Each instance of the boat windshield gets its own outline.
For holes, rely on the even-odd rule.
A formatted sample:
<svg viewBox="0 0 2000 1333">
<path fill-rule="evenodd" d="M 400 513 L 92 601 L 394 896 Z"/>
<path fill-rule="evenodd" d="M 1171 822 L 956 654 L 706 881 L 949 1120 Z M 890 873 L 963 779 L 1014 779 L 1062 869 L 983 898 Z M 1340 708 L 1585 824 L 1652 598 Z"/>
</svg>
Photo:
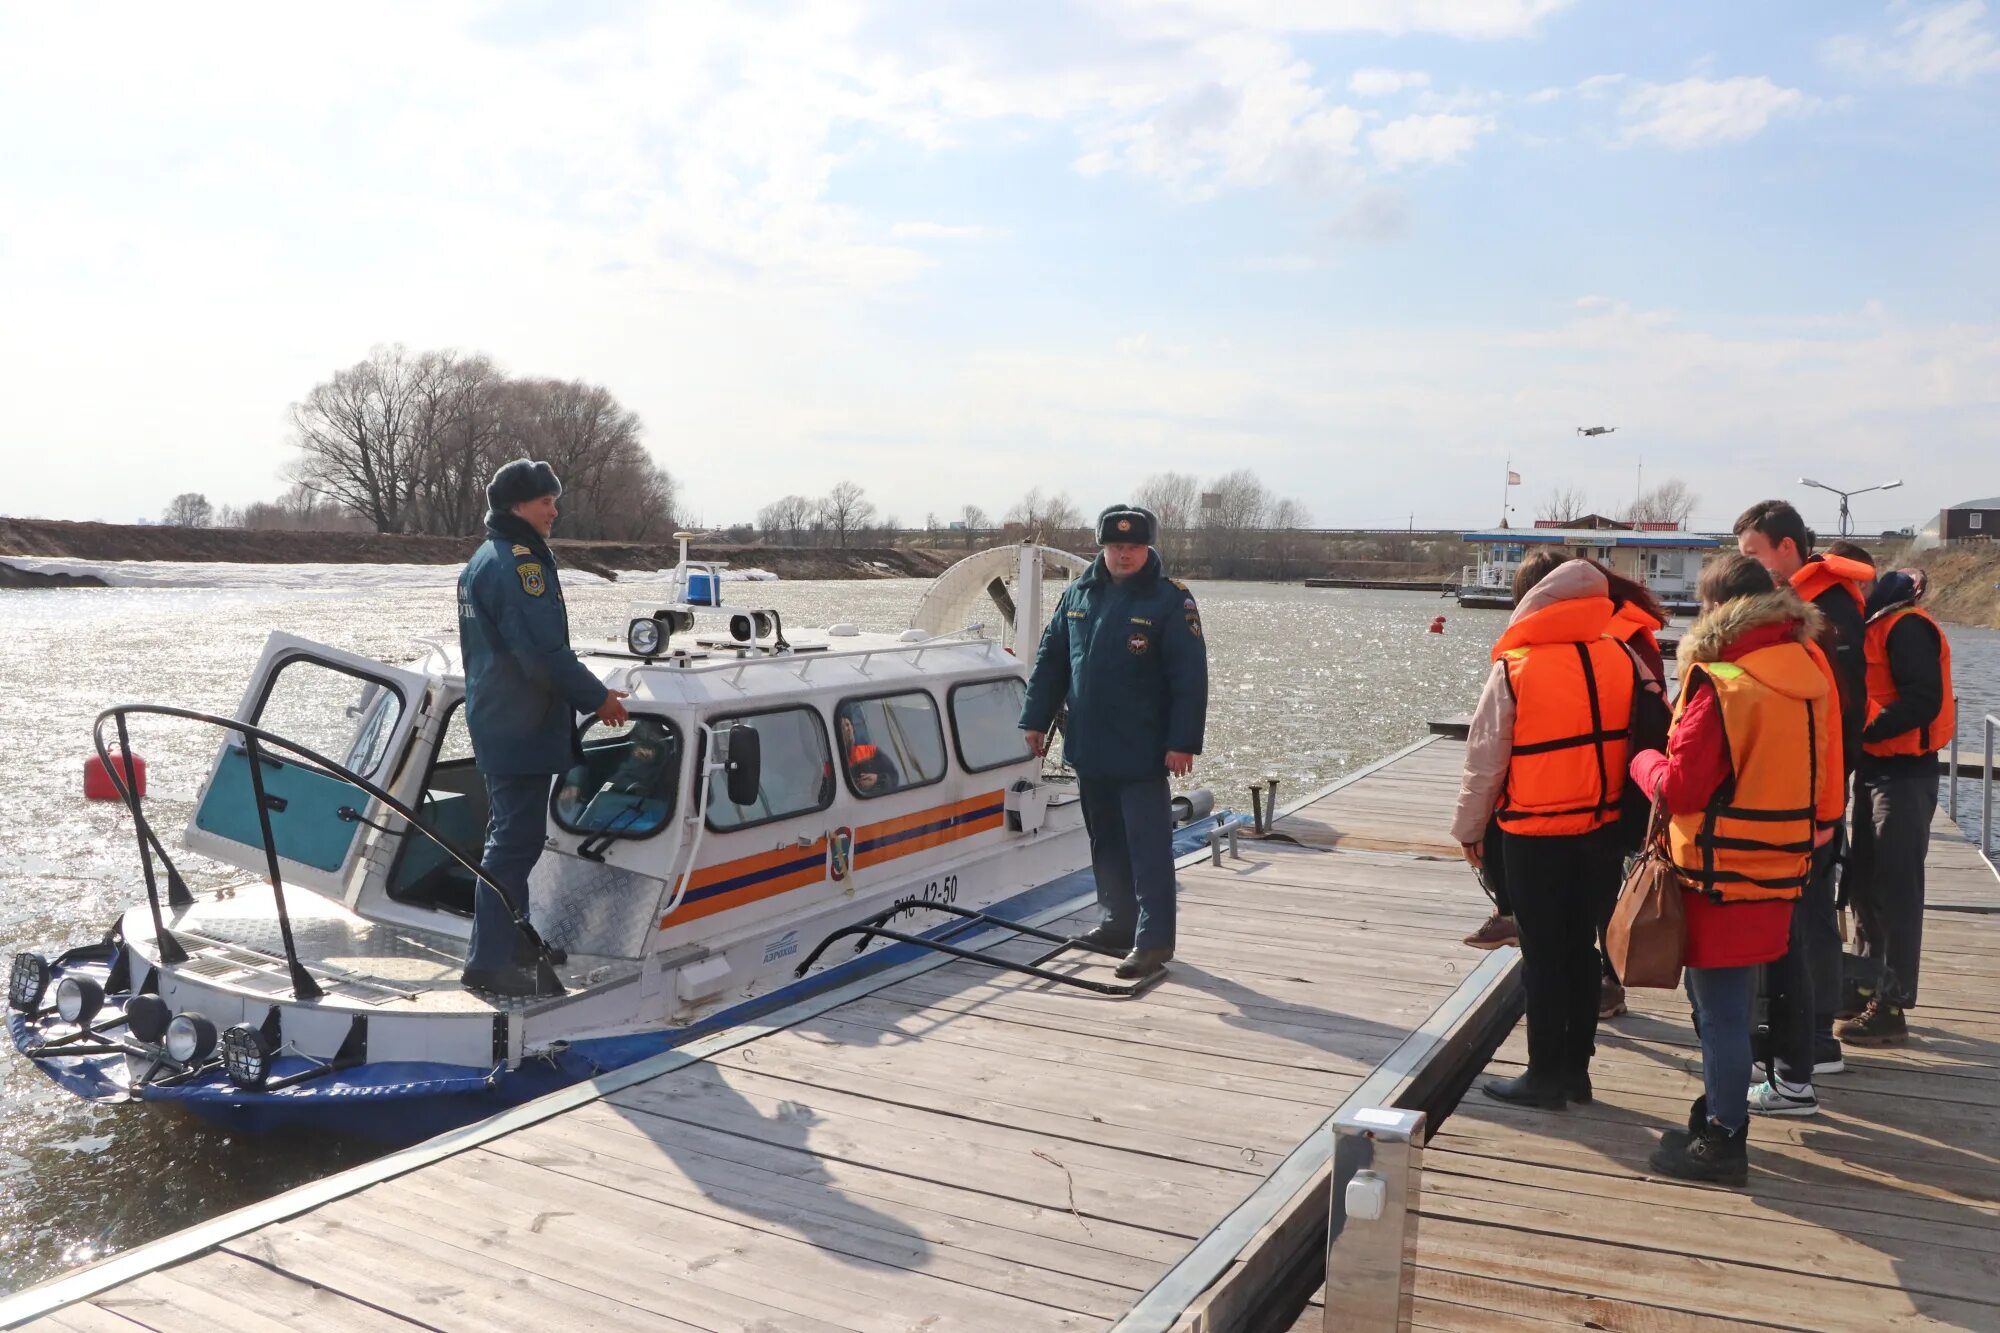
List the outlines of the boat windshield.
<svg viewBox="0 0 2000 1333">
<path fill-rule="evenodd" d="M 572 832 L 619 838 L 647 838 L 664 828 L 673 814 L 682 762 L 682 741 L 679 729 L 664 718 L 636 716 L 622 726 L 593 721 L 582 735 L 582 760 L 564 773 L 556 791 L 553 808 L 557 824 Z"/>
</svg>

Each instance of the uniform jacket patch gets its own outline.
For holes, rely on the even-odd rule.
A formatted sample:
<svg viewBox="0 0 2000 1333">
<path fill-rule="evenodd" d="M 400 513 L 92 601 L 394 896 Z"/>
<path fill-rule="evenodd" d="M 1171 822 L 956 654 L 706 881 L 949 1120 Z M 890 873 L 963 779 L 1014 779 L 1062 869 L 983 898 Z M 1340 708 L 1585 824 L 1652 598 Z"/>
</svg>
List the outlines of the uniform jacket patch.
<svg viewBox="0 0 2000 1333">
<path fill-rule="evenodd" d="M 511 553 L 515 556 L 533 555 L 533 549 L 523 544 L 516 544 L 512 546 Z"/>
<path fill-rule="evenodd" d="M 516 571 L 524 590 L 529 596 L 541 597 L 547 587 L 542 567 L 538 562 L 524 561 L 517 565 Z"/>
<path fill-rule="evenodd" d="M 1143 630 L 1134 630 L 1128 635 L 1127 642 L 1128 651 L 1136 655 L 1143 654 L 1148 651 L 1151 645 L 1151 636 Z"/>
</svg>

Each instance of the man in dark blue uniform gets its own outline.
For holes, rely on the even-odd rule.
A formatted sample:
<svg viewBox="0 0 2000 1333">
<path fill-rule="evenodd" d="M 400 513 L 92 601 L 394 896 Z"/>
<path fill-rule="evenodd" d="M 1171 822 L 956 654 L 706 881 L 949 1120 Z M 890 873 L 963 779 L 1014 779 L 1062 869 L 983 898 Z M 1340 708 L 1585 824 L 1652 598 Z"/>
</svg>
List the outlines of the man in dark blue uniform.
<svg viewBox="0 0 2000 1333">
<path fill-rule="evenodd" d="M 1207 698 L 1207 658 L 1196 601 L 1183 584 L 1165 577 L 1154 542 L 1158 524 L 1149 510 L 1116 504 L 1100 514 L 1096 533 L 1101 555 L 1064 593 L 1041 640 L 1020 722 L 1032 750 L 1041 754 L 1057 711 L 1068 703 L 1064 756 L 1078 777 L 1101 913 L 1101 923 L 1082 938 L 1091 943 L 1128 952 L 1116 975 L 1129 979 L 1151 975 L 1172 958 L 1175 944 L 1175 895 L 1168 776 L 1186 776 L 1202 747 Z"/>
<path fill-rule="evenodd" d="M 628 720 L 621 692 L 608 689 L 573 653 L 556 563 L 546 542 L 557 517 L 561 485 L 547 463 L 518 459 L 499 468 L 489 485 L 485 540 L 462 571 L 458 586 L 459 627 L 466 689 L 465 720 L 490 803 L 482 870 L 506 892 L 505 904 L 483 885 L 475 891 L 471 948 L 462 980 L 466 986 L 501 995 L 534 995 L 533 945 L 514 927 L 514 915 L 528 910 L 528 877 L 542 850 L 552 777 L 572 765 L 574 716 L 587 712 L 614 726 Z"/>
</svg>

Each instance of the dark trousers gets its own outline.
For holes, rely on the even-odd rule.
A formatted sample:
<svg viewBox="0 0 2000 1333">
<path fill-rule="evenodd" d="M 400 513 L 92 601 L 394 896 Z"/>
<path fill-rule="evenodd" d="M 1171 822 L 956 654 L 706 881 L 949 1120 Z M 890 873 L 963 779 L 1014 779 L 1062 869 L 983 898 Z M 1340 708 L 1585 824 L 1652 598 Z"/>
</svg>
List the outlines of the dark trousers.
<svg viewBox="0 0 2000 1333">
<path fill-rule="evenodd" d="M 1132 938 L 1136 949 L 1172 949 L 1175 944 L 1176 883 L 1174 876 L 1169 781 L 1165 775 L 1128 782 L 1080 777 L 1078 785 L 1090 847 L 1102 926 L 1112 935 Z"/>
<path fill-rule="evenodd" d="M 1814 851 L 1811 878 L 1793 909 L 1787 953 L 1768 970 L 1769 1025 L 1780 1077 L 1791 1083 L 1811 1083 L 1814 1062 L 1835 1050 L 1831 1029 L 1840 996 L 1841 946 L 1835 901 L 1835 875 L 1839 850 L 1837 839 Z"/>
<path fill-rule="evenodd" d="M 1623 856 L 1611 829 L 1584 835 L 1541 837 L 1507 834 L 1503 838 L 1505 877 L 1522 947 L 1530 1075 L 1552 1077 L 1586 1070 L 1594 1050 L 1602 967 L 1598 946 L 1599 922 L 1616 896 Z"/>
<path fill-rule="evenodd" d="M 1931 825 L 1939 798 L 1935 763 L 1887 772 L 1856 772 L 1851 821 L 1850 895 L 1867 956 L 1879 971 L 1882 995 L 1907 1007 L 1917 1002 L 1925 897 L 1925 866 Z"/>
<path fill-rule="evenodd" d="M 484 884 L 475 885 L 473 930 L 467 968 L 495 969 L 510 965 L 519 933 L 513 925 L 513 913 L 527 910 L 529 901 L 528 878 L 544 847 L 551 774 L 483 775 L 489 802 L 489 816 L 481 869 L 504 890 L 508 903 L 502 904 Z"/>
</svg>

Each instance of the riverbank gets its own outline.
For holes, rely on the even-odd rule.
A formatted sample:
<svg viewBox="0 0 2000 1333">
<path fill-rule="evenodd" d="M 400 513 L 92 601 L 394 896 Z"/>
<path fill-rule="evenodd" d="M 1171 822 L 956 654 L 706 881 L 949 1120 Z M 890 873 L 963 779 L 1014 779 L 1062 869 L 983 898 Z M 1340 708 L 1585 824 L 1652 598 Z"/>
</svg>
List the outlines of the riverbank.
<svg viewBox="0 0 2000 1333">
<path fill-rule="evenodd" d="M 164 561 L 201 563 L 454 565 L 464 562 L 474 547 L 472 539 L 420 535 L 181 528 L 0 517 L 0 587 L 101 586 L 103 581 L 87 574 L 43 573 L 8 566 L 7 555 L 91 561 Z M 698 543 L 691 546 L 692 557 L 766 570 L 784 579 L 861 579 L 935 576 L 951 563 L 946 554 L 904 547 L 811 548 Z M 562 564 L 616 580 L 620 571 L 654 571 L 673 568 L 679 558 L 676 544 L 558 541 L 551 544 Z"/>
<path fill-rule="evenodd" d="M 2000 544 L 1944 548 L 1925 553 L 1918 562 L 1930 578 L 1926 606 L 1941 621 L 2000 629 Z"/>
</svg>

